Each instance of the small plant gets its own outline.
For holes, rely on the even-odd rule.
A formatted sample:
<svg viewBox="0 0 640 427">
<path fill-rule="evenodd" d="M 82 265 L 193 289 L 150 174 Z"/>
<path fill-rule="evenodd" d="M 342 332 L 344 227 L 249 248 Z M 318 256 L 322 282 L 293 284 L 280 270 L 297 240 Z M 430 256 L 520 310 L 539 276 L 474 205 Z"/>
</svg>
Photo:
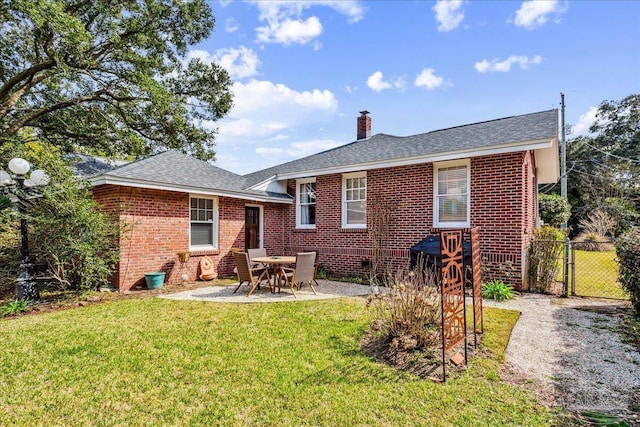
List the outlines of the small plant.
<svg viewBox="0 0 640 427">
<path fill-rule="evenodd" d="M 12 316 L 20 314 L 20 313 L 28 311 L 31 301 L 27 300 L 14 300 L 4 306 L 0 307 L 0 313 L 4 316 Z"/>
<path fill-rule="evenodd" d="M 482 285 L 482 294 L 484 298 L 493 299 L 497 301 L 504 301 L 514 299 L 519 293 L 513 290 L 513 285 L 507 284 L 500 280 L 493 280 Z"/>
</svg>

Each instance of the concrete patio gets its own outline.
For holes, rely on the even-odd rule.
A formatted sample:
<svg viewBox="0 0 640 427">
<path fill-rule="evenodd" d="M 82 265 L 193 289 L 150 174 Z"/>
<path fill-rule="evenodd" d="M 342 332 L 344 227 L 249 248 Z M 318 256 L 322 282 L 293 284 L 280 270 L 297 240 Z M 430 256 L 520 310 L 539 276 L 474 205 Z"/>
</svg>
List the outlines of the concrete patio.
<svg viewBox="0 0 640 427">
<path fill-rule="evenodd" d="M 317 295 L 313 293 L 309 286 L 303 286 L 301 290 L 296 292 L 296 298 L 288 288 L 282 288 L 281 292 L 271 293 L 267 286 L 262 286 L 260 290 L 256 289 L 249 298 L 246 295 L 249 289 L 248 285 L 241 286 L 235 294 L 233 292 L 238 284 L 209 286 L 170 294 L 159 295 L 160 298 L 179 300 L 185 300 L 206 301 L 222 303 L 260 303 L 317 300 L 345 297 L 366 296 L 370 289 L 369 285 L 323 280 L 318 280 L 318 285 L 314 285 Z"/>
</svg>

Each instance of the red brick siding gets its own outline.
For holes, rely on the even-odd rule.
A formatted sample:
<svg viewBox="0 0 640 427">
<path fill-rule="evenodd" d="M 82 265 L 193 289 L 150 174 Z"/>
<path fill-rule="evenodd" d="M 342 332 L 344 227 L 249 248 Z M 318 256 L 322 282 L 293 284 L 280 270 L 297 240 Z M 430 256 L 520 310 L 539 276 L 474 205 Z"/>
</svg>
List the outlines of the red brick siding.
<svg viewBox="0 0 640 427">
<path fill-rule="evenodd" d="M 190 281 L 196 279 L 200 259 L 206 254 L 213 259 L 218 276 L 233 275 L 234 264 L 230 252 L 232 247 L 244 248 L 244 209 L 246 205 L 263 206 L 263 245 L 269 254 L 290 254 L 304 250 L 319 250 L 321 262 L 332 272 L 354 275 L 364 274 L 368 269 L 361 264 L 370 259 L 371 235 L 369 229 L 341 229 L 342 174 L 334 174 L 316 177 L 316 228 L 312 230 L 296 230 L 295 205 L 268 204 L 224 197 L 218 197 L 219 221 L 219 250 L 205 252 L 193 252 L 188 265 Z M 94 187 L 94 195 L 104 208 L 129 226 L 129 230 L 121 239 L 122 258 L 114 282 L 122 291 L 144 283 L 144 273 L 153 271 L 166 270 L 168 282 L 179 283 L 180 268 L 176 252 L 189 251 L 189 194 L 185 193 L 107 185 Z M 536 203 L 535 167 L 533 153 L 527 152 L 471 158 L 471 226 L 479 226 L 481 231 L 481 248 L 485 257 L 492 263 L 511 262 L 516 269 L 516 276 L 508 279 L 513 285 L 521 286 L 522 255 L 529 243 L 535 223 Z M 409 248 L 433 231 L 433 164 L 416 165 L 367 171 L 367 197 L 370 204 L 378 200 L 388 200 L 395 208 L 394 218 L 390 226 L 390 237 L 384 248 L 396 267 L 407 266 Z M 289 180 L 288 192 L 295 195 L 295 180 Z"/>
<path fill-rule="evenodd" d="M 509 278 L 510 282 L 519 287 L 521 283 L 522 250 L 527 246 L 533 221 L 532 214 L 535 210 L 534 188 L 530 180 L 533 172 L 532 157 L 528 152 L 471 158 L 471 226 L 479 226 L 481 231 L 481 249 L 492 263 L 511 262 L 516 270 L 516 277 Z M 390 226 L 390 237 L 385 249 L 396 267 L 407 265 L 408 259 L 408 249 L 433 231 L 433 164 L 416 165 L 367 171 L 367 192 L 368 204 L 380 199 L 390 201 L 396 208 L 394 219 Z M 365 273 L 362 262 L 370 259 L 371 237 L 369 230 L 341 230 L 341 206 L 342 174 L 316 177 L 316 230 L 295 230 L 295 205 L 289 208 L 285 219 L 288 232 L 285 245 L 290 252 L 308 249 L 319 250 L 321 263 L 334 273 L 356 275 Z M 289 190 L 292 195 L 295 191 L 295 180 L 289 180 Z"/>
<path fill-rule="evenodd" d="M 121 290 L 126 290 L 139 285 L 144 286 L 144 274 L 153 271 L 165 271 L 167 283 L 179 283 L 181 273 L 187 272 L 190 280 L 196 280 L 199 270 L 199 262 L 205 254 L 213 259 L 216 272 L 221 276 L 232 276 L 235 265 L 229 250 L 234 247 L 244 248 L 244 239 L 245 201 L 226 197 L 218 197 L 219 226 L 218 233 L 218 250 L 192 252 L 186 271 L 182 271 L 177 258 L 177 252 L 189 251 L 189 194 L 185 193 L 107 185 L 94 187 L 94 197 L 103 207 L 127 225 L 127 230 L 121 239 L 121 260 L 113 284 Z M 265 230 L 265 245 L 275 252 L 282 253 L 282 218 L 283 208 L 276 205 L 264 204 Z"/>
</svg>

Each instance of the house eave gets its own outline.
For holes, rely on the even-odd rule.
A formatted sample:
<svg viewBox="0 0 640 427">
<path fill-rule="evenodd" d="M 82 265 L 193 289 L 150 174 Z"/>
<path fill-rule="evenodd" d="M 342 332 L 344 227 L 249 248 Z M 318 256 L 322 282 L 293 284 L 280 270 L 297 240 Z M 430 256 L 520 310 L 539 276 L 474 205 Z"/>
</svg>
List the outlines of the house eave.
<svg viewBox="0 0 640 427">
<path fill-rule="evenodd" d="M 139 188 L 151 189 L 213 196 L 220 196 L 234 198 L 244 200 L 283 204 L 293 204 L 293 198 L 288 198 L 272 197 L 230 190 L 208 188 L 184 185 L 181 185 L 136 179 L 125 178 L 106 175 L 101 175 L 94 178 L 90 179 L 91 185 L 94 187 L 101 185 L 114 185 Z"/>
<path fill-rule="evenodd" d="M 545 139 L 513 143 L 500 146 L 492 146 L 480 149 L 476 148 L 409 157 L 348 165 L 342 165 L 337 167 L 299 171 L 290 173 L 278 174 L 270 179 L 275 180 L 295 179 L 307 177 L 352 172 L 384 168 L 388 168 L 460 159 L 517 152 L 522 151 L 552 149 L 557 146 L 555 137 L 550 139 Z"/>
</svg>

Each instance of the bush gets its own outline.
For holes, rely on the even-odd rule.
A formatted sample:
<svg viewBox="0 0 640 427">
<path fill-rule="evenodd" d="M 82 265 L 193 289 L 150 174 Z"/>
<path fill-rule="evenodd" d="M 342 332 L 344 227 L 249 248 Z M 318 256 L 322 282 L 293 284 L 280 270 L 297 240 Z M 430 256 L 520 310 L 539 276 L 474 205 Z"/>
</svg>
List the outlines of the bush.
<svg viewBox="0 0 640 427">
<path fill-rule="evenodd" d="M 555 194 L 539 194 L 539 207 L 540 217 L 545 224 L 550 226 L 557 227 L 566 222 L 569 218 L 571 214 L 571 206 L 565 198 Z"/>
<path fill-rule="evenodd" d="M 640 227 L 635 227 L 630 230 L 618 238 L 615 244 L 616 253 L 619 264 L 619 281 L 625 291 L 630 295 L 631 301 L 638 316 L 640 316 Z"/>
<path fill-rule="evenodd" d="M 596 236 L 599 240 L 603 240 L 605 236 L 614 236 L 617 222 L 611 215 L 604 211 L 599 209 L 590 212 L 588 216 L 580 221 L 579 225 L 584 231 L 587 236 Z"/>
<path fill-rule="evenodd" d="M 493 299 L 497 301 L 504 301 L 512 299 L 519 294 L 513 289 L 513 285 L 507 284 L 500 280 L 493 280 L 482 285 L 482 295 L 484 298 Z"/>
<path fill-rule="evenodd" d="M 612 244 L 604 237 L 596 233 L 589 232 L 587 233 L 583 233 L 578 236 L 574 239 L 574 248 L 578 250 L 590 251 L 595 252 L 601 252 L 608 251 L 612 249 Z"/>
<path fill-rule="evenodd" d="M 39 188 L 42 196 L 31 200 L 27 205 L 31 259 L 41 274 L 50 277 L 61 289 L 94 290 L 107 283 L 119 259 L 119 246 L 118 241 L 121 231 L 116 222 L 100 210 L 90 193 L 90 185 L 74 176 L 70 166 L 55 148 L 35 142 L 29 142 L 24 144 L 18 144 L 11 149 L 0 150 L 0 161 L 6 162 L 6 158 L 18 155 L 26 159 L 36 168 L 43 168 L 51 178 L 49 184 Z M 17 214 L 11 209 L 5 209 L 0 220 L 0 264 L 4 273 L 19 270 L 19 231 Z"/>
<path fill-rule="evenodd" d="M 385 292 L 369 296 L 368 304 L 374 311 L 374 320 L 370 328 L 378 337 L 378 343 L 395 351 L 433 350 L 440 344 L 440 329 L 441 315 L 439 289 L 436 283 L 435 273 L 430 271 L 424 274 L 401 271 L 387 277 Z"/>
<path fill-rule="evenodd" d="M 566 232 L 550 226 L 543 226 L 534 231 L 534 238 L 531 244 L 531 260 L 534 276 L 534 292 L 548 293 L 556 278 L 560 257 L 563 252 Z"/>
</svg>

